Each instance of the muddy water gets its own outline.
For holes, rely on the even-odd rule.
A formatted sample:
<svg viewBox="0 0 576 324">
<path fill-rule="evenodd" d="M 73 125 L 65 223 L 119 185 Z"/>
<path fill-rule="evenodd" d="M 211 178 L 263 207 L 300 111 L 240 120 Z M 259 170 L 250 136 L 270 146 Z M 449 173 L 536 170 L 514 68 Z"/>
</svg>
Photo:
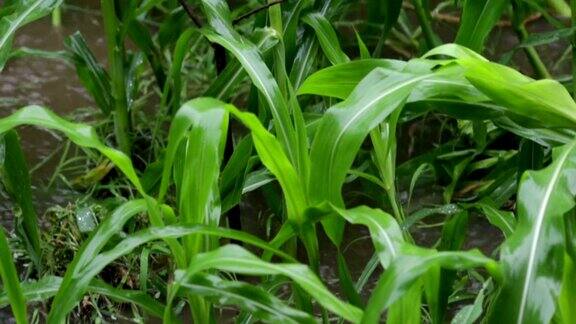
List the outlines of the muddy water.
<svg viewBox="0 0 576 324">
<path fill-rule="evenodd" d="M 0 74 L 0 117 L 4 117 L 19 108 L 32 104 L 48 107 L 63 117 L 69 115 L 78 108 L 94 106 L 92 101 L 77 79 L 74 67 L 57 60 L 33 57 L 11 59 Z M 66 37 L 79 30 L 97 57 L 104 61 L 105 55 L 105 41 L 102 34 L 101 18 L 95 10 L 97 1 L 91 0 L 66 1 L 67 6 L 63 11 L 62 26 L 58 28 L 52 26 L 50 16 L 28 25 L 18 31 L 14 43 L 14 48 L 25 47 L 50 51 L 63 50 Z M 74 195 L 70 190 L 57 185 L 51 189 L 45 187 L 53 173 L 59 157 L 55 156 L 32 174 L 36 208 L 41 215 L 52 204 L 64 204 Z M 22 127 L 18 129 L 28 163 L 31 168 L 45 159 L 64 142 L 59 135 L 32 127 Z M 9 202 L 3 198 L 0 202 L 0 213 L 3 225 L 11 225 L 12 214 Z"/>
<path fill-rule="evenodd" d="M 6 116 L 20 107 L 31 104 L 39 104 L 50 108 L 59 114 L 65 116 L 70 114 L 78 108 L 93 106 L 93 102 L 78 81 L 74 68 L 62 62 L 39 58 L 28 57 L 11 60 L 0 74 L 0 117 Z M 69 7 L 63 11 L 62 28 L 53 28 L 49 17 L 29 25 L 19 32 L 15 41 L 15 48 L 23 46 L 43 50 L 62 50 L 65 37 L 79 30 L 84 36 L 88 44 L 100 61 L 105 63 L 105 41 L 102 34 L 101 18 L 97 12 L 89 10 L 97 7 L 97 1 L 75 1 L 67 0 Z M 349 263 L 351 274 L 355 279 L 361 274 L 366 263 L 373 254 L 373 246 L 369 239 L 369 234 L 365 227 L 348 227 L 345 237 L 345 255 Z M 63 139 L 53 134 L 31 127 L 25 127 L 18 129 L 30 167 L 45 159 L 62 143 Z M 52 175 L 58 158 L 51 160 L 33 174 L 35 201 L 39 203 L 36 207 L 40 213 L 49 206 L 56 204 L 63 204 L 74 198 L 74 193 L 62 187 L 46 189 L 45 184 Z M 469 241 L 465 244 L 467 248 L 479 247 L 489 255 L 501 240 L 501 235 L 482 218 L 474 216 L 469 229 Z M 335 259 L 336 253 L 326 237 L 321 237 L 322 259 L 321 275 L 333 290 L 338 290 L 338 279 Z M 256 203 L 252 206 L 243 206 L 243 219 L 248 231 L 266 236 L 263 230 L 265 226 L 264 222 L 259 222 L 255 215 L 270 212 Z M 427 245 L 432 245 L 440 235 L 439 229 L 428 229 L 414 233 L 418 242 Z M 5 198 L 0 203 L 0 214 L 5 225 L 11 225 L 10 206 Z M 447 25 L 442 33 L 448 41 L 453 38 L 453 26 Z M 424 204 L 440 203 L 439 197 L 426 197 L 422 200 Z M 515 37 L 504 29 L 497 37 L 511 40 Z M 493 56 L 498 56 L 508 49 L 498 49 Z M 376 275 L 368 284 L 368 291 L 375 283 Z M 500 39 L 497 43 L 512 44 L 511 42 Z M 521 56 L 518 61 L 524 62 Z M 524 68 L 527 64 L 520 63 Z"/>
</svg>

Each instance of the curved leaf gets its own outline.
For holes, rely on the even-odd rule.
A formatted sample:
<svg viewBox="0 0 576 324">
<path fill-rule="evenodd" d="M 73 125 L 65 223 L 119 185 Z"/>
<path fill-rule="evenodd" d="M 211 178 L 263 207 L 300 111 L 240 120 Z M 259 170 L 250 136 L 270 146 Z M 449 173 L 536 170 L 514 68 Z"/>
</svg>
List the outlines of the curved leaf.
<svg viewBox="0 0 576 324">
<path fill-rule="evenodd" d="M 282 321 L 280 323 L 316 323 L 314 317 L 307 313 L 290 307 L 286 305 L 280 300 L 262 288 L 238 281 L 227 281 L 217 276 L 200 273 L 196 274 L 187 281 L 182 282 L 180 278 L 185 276 L 185 272 L 181 270 L 177 270 L 175 274 L 175 280 L 181 283 L 181 288 L 192 294 L 212 299 L 216 303 L 224 305 L 235 305 L 249 313 L 255 317 L 266 322 Z"/>
<path fill-rule="evenodd" d="M 109 217 L 104 220 L 93 234 L 90 239 L 86 241 L 78 251 L 73 260 L 68 266 L 64 277 L 55 298 L 54 297 L 48 318 L 48 322 L 62 322 L 69 311 L 71 311 L 84 292 L 83 289 L 79 288 L 80 282 L 85 281 L 84 287 L 90 282 L 92 278 L 83 278 L 81 273 L 94 259 L 106 245 L 113 235 L 120 231 L 126 222 L 135 215 L 146 210 L 147 205 L 145 200 L 134 200 L 123 204 L 115 210 Z"/>
<path fill-rule="evenodd" d="M 319 302 L 322 306 L 345 319 L 355 323 L 359 321 L 362 315 L 361 310 L 340 300 L 335 296 L 324 286 L 320 280 L 308 266 L 296 263 L 292 264 L 276 264 L 263 261 L 243 248 L 235 245 L 227 245 L 216 250 L 197 255 L 191 261 L 190 266 L 186 271 L 185 275 L 181 276 L 178 285 L 187 281 L 195 274 L 205 270 L 214 269 L 257 276 L 270 275 L 283 275 L 290 278 L 309 294 Z"/>
<path fill-rule="evenodd" d="M 10 12 L 0 19 L 0 70 L 1 72 L 10 54 L 13 39 L 16 32 L 19 28 L 35 20 L 42 18 L 50 13 L 61 4 L 62 0 L 37 0 L 33 1 L 22 1 L 9 7 Z"/>
<path fill-rule="evenodd" d="M 224 228 L 217 228 L 198 225 L 175 225 L 163 227 L 152 227 L 132 234 L 111 249 L 95 255 L 104 243 L 100 240 L 104 238 L 120 225 L 121 221 L 116 220 L 103 227 L 102 235 L 95 236 L 77 255 L 74 262 L 69 267 L 66 275 L 58 293 L 52 304 L 51 311 L 48 318 L 49 322 L 59 323 L 63 321 L 68 313 L 81 299 L 87 290 L 90 283 L 96 275 L 109 264 L 115 260 L 131 252 L 136 248 L 148 242 L 161 239 L 165 240 L 183 237 L 193 234 L 233 239 L 244 242 L 271 252 L 288 260 L 293 261 L 292 257 L 269 246 L 269 244 L 249 234 Z M 129 217 L 127 212 L 119 213 L 116 217 L 124 221 Z"/>
<path fill-rule="evenodd" d="M 70 140 L 76 144 L 84 147 L 96 149 L 112 161 L 126 176 L 141 193 L 145 194 L 135 170 L 130 159 L 123 153 L 115 149 L 105 146 L 98 137 L 93 127 L 88 125 L 73 123 L 61 118 L 49 110 L 39 106 L 32 105 L 21 109 L 7 117 L 0 119 L 0 133 L 3 133 L 18 126 L 25 125 L 33 125 L 43 127 L 60 131 L 66 135 Z"/>
<path fill-rule="evenodd" d="M 286 99 L 283 96 L 278 85 L 271 72 L 264 62 L 256 46 L 236 32 L 231 24 L 230 13 L 226 2 L 219 0 L 203 0 L 202 2 L 205 14 L 208 18 L 210 24 L 214 30 L 204 30 L 205 36 L 211 41 L 219 44 L 231 52 L 242 65 L 255 85 L 265 98 L 269 106 L 274 119 L 274 124 L 276 132 L 290 159 L 293 163 L 298 164 L 299 159 L 298 154 L 298 143 L 295 129 L 291 119 Z"/>
<path fill-rule="evenodd" d="M 400 256 L 393 261 L 391 265 L 380 278 L 377 285 L 374 290 L 366 307 L 362 321 L 364 323 L 378 323 L 383 312 L 408 292 L 415 282 L 421 278 L 424 274 L 434 267 L 440 267 L 452 270 L 461 270 L 479 267 L 484 267 L 495 277 L 500 280 L 500 270 L 496 261 L 486 257 L 480 252 L 476 250 L 461 252 L 437 252 L 433 250 L 422 249 L 414 246 L 405 245 Z"/>
<path fill-rule="evenodd" d="M 278 140 L 264 128 L 256 116 L 250 113 L 242 112 L 230 105 L 227 107 L 232 114 L 248 128 L 250 129 L 255 147 L 262 162 L 266 167 L 276 178 L 280 184 L 283 191 L 287 206 L 289 219 L 298 224 L 303 222 L 303 214 L 304 210 L 308 205 L 308 200 L 305 194 L 304 186 L 301 181 L 296 171 L 285 154 Z"/>
<path fill-rule="evenodd" d="M 324 15 L 317 13 L 313 13 L 306 16 L 301 20 L 313 28 L 325 55 L 333 65 L 345 63 L 350 60 L 346 54 L 342 50 L 336 32 Z"/>
<path fill-rule="evenodd" d="M 311 169 L 308 187 L 311 203 L 316 204 L 328 201 L 338 206 L 343 206 L 341 192 L 347 173 L 351 166 L 361 145 L 368 133 L 380 123 L 395 110 L 401 108 L 415 86 L 429 75 L 417 76 L 406 74 L 389 74 L 377 68 L 367 76 L 347 99 L 329 109 L 322 118 L 311 148 Z M 343 223 L 336 219 L 329 219 L 323 223 L 326 231 L 333 242 L 338 245 L 342 238 Z"/>
<path fill-rule="evenodd" d="M 95 280 L 88 286 L 87 291 L 91 293 L 95 293 L 107 296 L 119 302 L 130 302 L 141 307 L 149 314 L 159 317 L 161 317 L 165 311 L 164 306 L 153 298 L 140 291 L 119 289 L 111 286 L 99 280 Z M 60 288 L 62 281 L 62 277 L 50 276 L 46 276 L 37 281 L 22 283 L 22 290 L 27 303 L 44 301 L 54 296 Z M 0 308 L 8 303 L 8 297 L 4 294 L 0 294 Z"/>
<path fill-rule="evenodd" d="M 406 63 L 401 61 L 378 59 L 364 59 L 336 65 L 318 71 L 308 77 L 298 89 L 298 95 L 307 94 L 313 94 L 323 96 L 335 97 L 341 99 L 346 99 L 363 78 L 375 69 L 380 68 L 390 70 L 391 72 L 400 71 L 405 67 Z"/>
<path fill-rule="evenodd" d="M 553 163 L 544 169 L 537 171 L 527 171 L 522 178 L 518 194 L 518 223 L 514 232 L 501 247 L 501 257 L 506 279 L 498 297 L 493 304 L 492 319 L 512 323 L 538 323 L 549 322 L 554 314 L 562 280 L 564 249 L 564 232 L 563 215 L 575 207 L 576 185 L 574 181 L 576 174 L 576 141 L 555 150 Z"/>
<path fill-rule="evenodd" d="M 221 163 L 225 144 L 228 125 L 228 112 L 223 108 L 227 105 L 218 100 L 210 98 L 197 98 L 186 103 L 180 108 L 174 117 L 170 128 L 168 143 L 164 165 L 159 198 L 160 202 L 167 191 L 173 166 L 179 152 L 183 153 L 178 156 L 180 168 L 175 168 L 174 173 L 178 197 L 179 215 L 183 223 L 194 224 L 202 224 L 215 226 L 219 225 L 221 208 L 220 201 L 220 193 L 218 187 Z M 187 254 L 193 254 L 198 251 L 201 237 L 185 238 Z M 179 151 L 179 147 L 184 149 Z"/>
</svg>

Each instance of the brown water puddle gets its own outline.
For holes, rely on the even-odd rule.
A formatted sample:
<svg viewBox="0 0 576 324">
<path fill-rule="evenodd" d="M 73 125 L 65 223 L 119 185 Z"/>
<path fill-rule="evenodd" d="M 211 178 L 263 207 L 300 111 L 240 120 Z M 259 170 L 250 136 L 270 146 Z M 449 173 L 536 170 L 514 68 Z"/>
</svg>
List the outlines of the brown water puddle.
<svg viewBox="0 0 576 324">
<path fill-rule="evenodd" d="M 93 106 L 93 102 L 78 80 L 74 67 L 58 60 L 34 57 L 24 57 L 11 59 L 0 74 L 0 117 L 4 117 L 22 107 L 33 104 L 47 107 L 65 118 L 78 108 Z M 98 2 L 94 0 L 66 1 L 67 6 L 63 11 L 61 27 L 53 27 L 50 16 L 28 25 L 18 31 L 14 43 L 13 49 L 23 47 L 51 51 L 63 50 L 66 37 L 77 31 L 81 32 L 95 55 L 104 63 L 106 51 L 100 16 L 93 10 Z M 54 172 L 59 156 L 50 160 L 32 174 L 36 209 L 40 215 L 50 206 L 56 204 L 65 205 L 74 193 L 68 189 L 57 186 L 49 189 L 45 186 Z M 60 135 L 33 127 L 20 127 L 18 130 L 23 148 L 30 168 L 41 162 L 65 141 Z M 12 213 L 10 203 L 3 198 L 0 204 L 0 213 L 4 225 L 11 226 Z"/>
</svg>

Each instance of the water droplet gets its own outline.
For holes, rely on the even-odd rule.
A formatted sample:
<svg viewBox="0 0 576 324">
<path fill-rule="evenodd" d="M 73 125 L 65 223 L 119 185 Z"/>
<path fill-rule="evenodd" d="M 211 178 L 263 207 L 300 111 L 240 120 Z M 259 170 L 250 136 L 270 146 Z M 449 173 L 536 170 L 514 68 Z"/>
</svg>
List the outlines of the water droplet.
<svg viewBox="0 0 576 324">
<path fill-rule="evenodd" d="M 93 210 L 89 207 L 79 209 L 76 213 L 76 219 L 79 230 L 83 233 L 87 233 L 93 231 L 96 227 L 96 216 Z"/>
</svg>

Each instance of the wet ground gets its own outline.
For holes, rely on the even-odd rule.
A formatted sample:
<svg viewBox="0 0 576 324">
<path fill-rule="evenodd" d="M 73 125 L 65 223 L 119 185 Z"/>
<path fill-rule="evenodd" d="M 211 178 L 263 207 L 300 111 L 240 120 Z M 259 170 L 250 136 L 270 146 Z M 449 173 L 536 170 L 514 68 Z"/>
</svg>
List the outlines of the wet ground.
<svg viewBox="0 0 576 324">
<path fill-rule="evenodd" d="M 32 104 L 46 106 L 64 117 L 79 108 L 94 106 L 92 100 L 83 88 L 76 76 L 75 68 L 60 60 L 32 57 L 11 59 L 0 74 L 0 117 L 6 116 L 17 109 Z M 64 50 L 64 39 L 77 31 L 81 32 L 95 55 L 104 63 L 106 54 L 105 42 L 102 33 L 101 19 L 94 9 L 97 1 L 91 0 L 66 1 L 67 6 L 63 13 L 61 27 L 53 27 L 50 16 L 19 29 L 14 42 L 14 49 L 22 47 L 50 51 Z M 46 185 L 50 179 L 59 160 L 56 155 L 34 171 L 32 175 L 36 208 L 40 215 L 50 206 L 57 204 L 65 204 L 74 195 L 72 191 L 57 184 L 48 189 Z M 32 127 L 20 127 L 18 131 L 30 169 L 42 162 L 65 141 L 58 134 Z M 0 216 L 3 225 L 11 226 L 13 216 L 10 204 L 5 198 L 0 203 Z"/>
</svg>

